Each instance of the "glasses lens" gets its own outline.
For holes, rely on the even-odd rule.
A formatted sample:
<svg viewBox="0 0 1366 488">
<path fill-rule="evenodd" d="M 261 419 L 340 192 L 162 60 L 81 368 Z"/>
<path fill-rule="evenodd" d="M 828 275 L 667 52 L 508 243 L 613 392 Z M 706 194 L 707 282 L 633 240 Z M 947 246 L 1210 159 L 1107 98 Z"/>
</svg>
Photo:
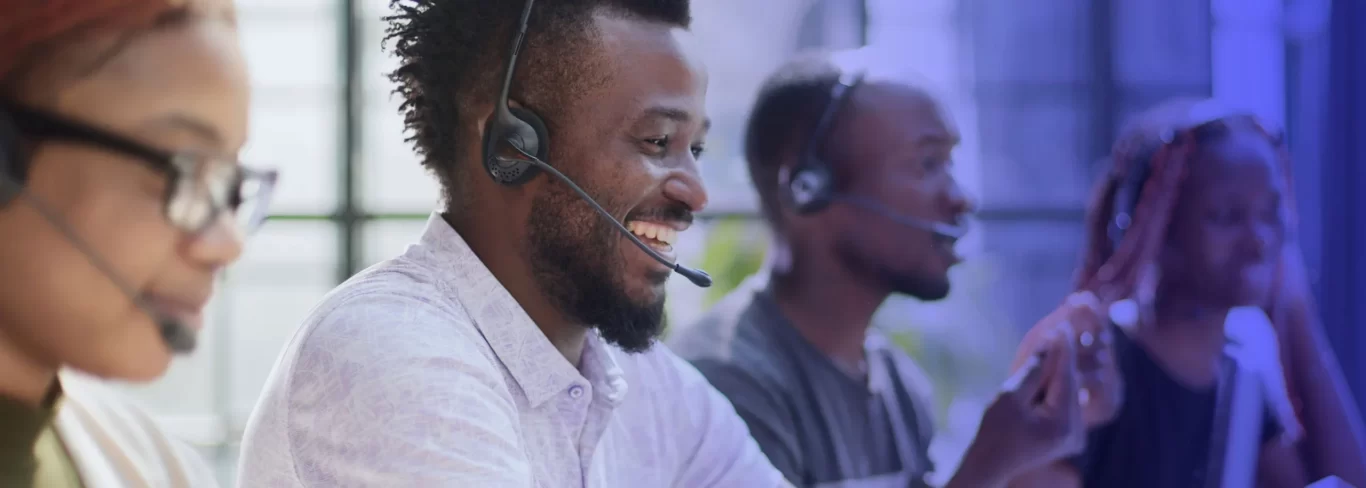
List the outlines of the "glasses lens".
<svg viewBox="0 0 1366 488">
<path fill-rule="evenodd" d="M 235 220 L 239 230 L 245 235 L 249 235 L 257 231 L 267 218 L 270 204 L 274 189 L 275 173 L 252 170 L 244 168 L 241 177 L 236 199 Z"/>
<path fill-rule="evenodd" d="M 214 193 L 220 193 L 212 182 L 210 167 L 215 165 L 209 161 L 192 155 L 177 155 L 173 161 L 177 169 L 168 200 L 166 214 L 172 224 L 188 232 L 198 232 L 205 228 L 216 215 L 220 206 L 215 203 L 220 201 Z"/>
<path fill-rule="evenodd" d="M 183 230 L 193 233 L 202 232 L 225 212 L 231 213 L 237 231 L 243 235 L 248 235 L 258 229 L 265 219 L 276 176 L 274 172 L 255 170 L 241 166 L 235 160 L 215 158 L 201 158 L 190 156 L 177 156 L 176 161 L 178 172 L 167 207 L 167 214 L 172 223 Z"/>
</svg>

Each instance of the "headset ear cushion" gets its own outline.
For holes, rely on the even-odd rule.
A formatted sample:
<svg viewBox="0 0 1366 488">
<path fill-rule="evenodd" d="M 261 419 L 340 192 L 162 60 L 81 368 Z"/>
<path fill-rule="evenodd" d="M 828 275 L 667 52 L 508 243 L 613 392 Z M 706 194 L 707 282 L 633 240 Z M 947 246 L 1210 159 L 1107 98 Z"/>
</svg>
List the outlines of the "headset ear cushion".
<svg viewBox="0 0 1366 488">
<path fill-rule="evenodd" d="M 533 154 L 542 161 L 547 161 L 549 154 L 549 137 L 548 130 L 543 120 L 533 111 L 517 107 L 510 107 L 510 111 L 515 117 L 524 122 L 533 132 L 536 138 L 535 142 L 536 150 Z"/>
<path fill-rule="evenodd" d="M 549 137 L 546 127 L 541 118 L 532 111 L 509 106 L 509 112 L 515 120 L 500 122 L 496 113 L 487 122 L 483 137 L 484 165 L 486 170 L 496 182 L 509 186 L 516 186 L 528 182 L 539 173 L 540 168 L 521 157 L 505 159 L 499 157 L 499 149 L 506 141 L 522 149 L 543 162 L 547 161 Z"/>
<path fill-rule="evenodd" d="M 828 206 L 832 197 L 831 182 L 832 176 L 828 168 L 822 164 L 808 164 L 793 173 L 787 189 L 795 210 L 800 214 L 809 214 L 819 211 Z"/>
</svg>

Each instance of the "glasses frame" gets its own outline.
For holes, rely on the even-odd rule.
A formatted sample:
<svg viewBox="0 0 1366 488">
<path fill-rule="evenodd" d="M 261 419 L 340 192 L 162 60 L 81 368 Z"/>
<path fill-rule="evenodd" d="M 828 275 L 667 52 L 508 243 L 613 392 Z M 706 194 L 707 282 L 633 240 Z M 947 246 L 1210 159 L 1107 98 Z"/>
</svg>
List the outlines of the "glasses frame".
<svg viewBox="0 0 1366 488">
<path fill-rule="evenodd" d="M 261 190 L 250 198 L 260 201 L 263 206 L 241 230 L 248 235 L 260 228 L 268 215 L 267 209 L 278 180 L 278 170 L 271 168 L 251 168 L 232 158 L 228 167 L 232 168 L 232 187 L 225 198 L 217 198 L 212 190 L 199 195 L 181 190 L 185 181 L 193 178 L 195 171 L 203 165 L 216 159 L 220 162 L 229 158 L 218 157 L 192 151 L 166 151 L 90 125 L 47 112 L 8 102 L 0 102 L 0 110 L 8 114 L 19 135 L 35 139 L 76 143 L 113 151 L 133 158 L 153 170 L 165 174 L 167 186 L 162 204 L 163 218 L 182 231 L 195 235 L 203 233 L 226 212 L 236 212 L 246 200 L 241 194 L 242 188 L 249 182 L 259 183 Z M 191 217 L 176 218 L 171 210 L 182 198 L 208 199 L 209 211 L 196 221 L 185 221 Z"/>
</svg>

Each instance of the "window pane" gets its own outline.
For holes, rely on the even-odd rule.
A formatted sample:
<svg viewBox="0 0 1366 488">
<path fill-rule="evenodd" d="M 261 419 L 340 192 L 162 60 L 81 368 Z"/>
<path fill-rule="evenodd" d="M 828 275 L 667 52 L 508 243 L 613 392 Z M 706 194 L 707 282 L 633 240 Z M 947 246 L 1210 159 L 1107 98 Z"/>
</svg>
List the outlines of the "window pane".
<svg viewBox="0 0 1366 488">
<path fill-rule="evenodd" d="M 743 133 L 751 106 L 763 80 L 797 49 L 799 24 L 810 8 L 807 3 L 784 0 L 695 0 L 693 4 L 693 30 L 699 53 L 709 72 L 709 89 L 707 95 L 707 109 L 713 123 L 707 142 L 707 152 L 700 164 L 710 197 L 709 209 L 719 211 L 757 211 L 757 204 L 744 158 Z"/>
<path fill-rule="evenodd" d="M 1210 80 L 1210 3 L 1202 1 L 1124 1 L 1112 3 L 1112 20 L 1113 59 L 1114 75 L 1120 84 L 1163 84 L 1207 86 Z M 1254 2 L 1238 0 L 1239 8 Z M 1207 91 L 1203 87 L 1197 94 Z"/>
<path fill-rule="evenodd" d="M 382 20 L 383 16 L 390 15 L 386 5 L 380 5 L 376 11 L 363 13 L 360 18 L 361 56 L 360 82 L 364 88 L 366 97 L 375 97 L 386 96 L 396 87 L 387 76 L 399 66 L 397 58 L 386 49 L 394 46 L 383 46 L 385 33 L 388 23 Z"/>
<path fill-rule="evenodd" d="M 330 213 L 336 208 L 338 191 L 338 156 L 339 122 L 338 105 L 332 91 L 261 88 L 253 94 L 250 137 L 241 157 L 245 164 L 278 168 L 282 173 L 270 208 L 273 213 Z"/>
<path fill-rule="evenodd" d="M 248 164 L 280 168 L 282 175 L 272 207 L 274 213 L 326 213 L 336 208 L 339 185 L 337 181 L 341 72 L 338 64 L 340 45 L 338 41 L 337 8 L 331 1 L 310 0 L 302 3 L 245 4 L 240 9 L 241 39 L 253 85 L 251 133 L 241 158 Z"/>
<path fill-rule="evenodd" d="M 1046 2 L 1016 3 L 1001 3 L 984 0 L 960 0 L 960 5 L 970 22 L 974 48 L 972 55 L 976 79 L 990 83 L 1011 82 L 1036 83 L 1083 83 L 1089 81 L 1092 70 L 1090 62 L 1093 57 L 1090 21 L 1092 0 L 1058 0 Z"/>
<path fill-rule="evenodd" d="M 1018 86 L 1007 90 L 978 92 L 978 126 L 982 155 L 982 205 L 994 208 L 1027 207 L 1078 207 L 1084 205 L 1091 186 L 1090 163 L 1104 154 L 1092 154 L 1093 135 L 1091 105 L 1086 97 L 1064 87 Z"/>
<path fill-rule="evenodd" d="M 397 111 L 402 100 L 391 94 L 395 85 L 387 79 L 387 73 L 398 67 L 395 58 L 385 52 L 380 46 L 386 24 L 381 18 L 389 13 L 386 1 L 366 1 L 360 27 L 363 32 L 361 78 L 364 105 L 363 109 L 360 172 L 360 203 L 364 211 L 374 213 L 426 213 L 435 208 L 440 196 L 439 186 L 434 177 L 421 167 L 411 144 L 405 141 L 402 117 Z"/>
<path fill-rule="evenodd" d="M 1003 221 L 987 221 L 981 225 L 987 253 L 998 266 L 993 272 L 992 303 L 1007 314 L 1008 319 L 1022 332 L 1056 307 L 1064 296 L 1071 291 L 1084 243 L 1083 225 L 1079 222 Z"/>
<path fill-rule="evenodd" d="M 238 11 L 246 13 L 268 13 L 275 14 L 285 12 L 305 11 L 311 13 L 326 10 L 331 10 L 339 8 L 339 0 L 291 0 L 284 2 L 277 0 L 235 0 Z M 388 0 L 380 0 L 386 3 Z"/>
<path fill-rule="evenodd" d="M 1211 42 L 1213 94 L 1223 101 L 1256 114 L 1278 127 L 1286 123 L 1286 49 L 1284 2 L 1277 0 L 1263 0 L 1232 2 L 1225 0 L 1217 0 L 1212 3 L 1214 22 Z"/>
<path fill-rule="evenodd" d="M 261 87 L 284 87 L 322 89 L 339 86 L 341 81 L 339 31 L 335 7 L 315 10 L 295 9 L 281 12 L 263 11 L 256 13 L 246 9 L 239 14 L 240 36 L 253 86 Z"/>
<path fill-rule="evenodd" d="M 390 0 L 361 0 L 360 2 L 362 15 L 367 18 L 373 18 L 377 19 L 391 13 L 390 6 Z"/>
<path fill-rule="evenodd" d="M 408 220 L 379 220 L 367 222 L 363 227 L 362 248 L 362 261 L 359 265 L 363 268 L 396 257 L 403 253 L 409 245 L 416 243 L 420 239 L 426 224 L 426 220 Z"/>
<path fill-rule="evenodd" d="M 360 162 L 361 204 L 366 212 L 379 213 L 427 213 L 436 207 L 440 193 L 436 179 L 421 166 L 409 143 L 404 141 L 401 116 L 397 112 L 398 101 L 382 97 L 367 100 L 362 126 L 362 157 Z"/>
<path fill-rule="evenodd" d="M 228 331 L 226 371 L 220 379 L 228 413 L 235 432 L 239 432 L 256 403 L 262 386 L 282 349 L 312 307 L 336 284 L 335 277 L 339 255 L 337 227 L 330 222 L 273 221 L 268 223 L 251 241 L 242 260 L 231 269 L 219 296 L 226 310 L 223 319 Z"/>
</svg>

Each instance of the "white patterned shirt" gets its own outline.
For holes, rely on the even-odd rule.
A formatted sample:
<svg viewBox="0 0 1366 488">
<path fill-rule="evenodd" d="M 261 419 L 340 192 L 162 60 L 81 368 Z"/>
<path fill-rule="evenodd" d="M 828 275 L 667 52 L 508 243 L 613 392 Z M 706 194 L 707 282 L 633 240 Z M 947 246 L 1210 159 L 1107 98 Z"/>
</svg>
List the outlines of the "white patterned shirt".
<svg viewBox="0 0 1366 488">
<path fill-rule="evenodd" d="M 758 488 L 787 486 L 753 441 L 734 409 L 697 371 L 659 344 L 642 354 L 627 354 L 590 333 L 578 369 L 566 360 L 458 235 L 439 215 L 432 215 L 421 241 L 397 258 L 368 269 L 330 293 L 303 324 L 277 362 L 249 422 L 242 445 L 239 487 L 592 487 L 596 488 L 715 487 Z"/>
</svg>

